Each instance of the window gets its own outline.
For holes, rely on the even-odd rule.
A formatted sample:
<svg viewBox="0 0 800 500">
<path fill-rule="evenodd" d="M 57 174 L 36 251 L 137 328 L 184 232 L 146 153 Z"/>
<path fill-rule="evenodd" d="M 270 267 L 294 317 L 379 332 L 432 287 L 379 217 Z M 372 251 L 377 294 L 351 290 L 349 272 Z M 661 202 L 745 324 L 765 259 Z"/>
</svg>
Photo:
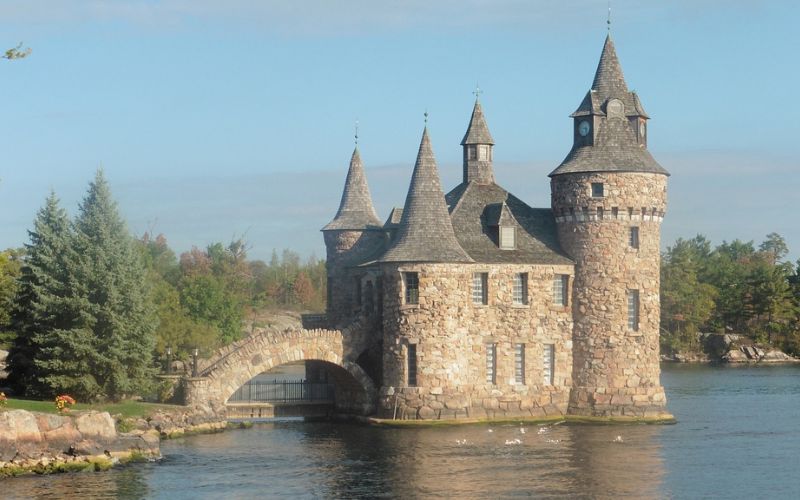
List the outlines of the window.
<svg viewBox="0 0 800 500">
<path fill-rule="evenodd" d="M 628 328 L 633 331 L 639 331 L 639 315 L 640 311 L 639 298 L 639 290 L 632 290 L 628 290 L 627 299 L 628 321 Z"/>
<path fill-rule="evenodd" d="M 413 387 L 417 385 L 417 344 L 408 344 L 407 349 L 407 386 Z"/>
<path fill-rule="evenodd" d="M 554 366 L 555 362 L 554 358 L 555 350 L 553 344 L 545 344 L 543 347 L 543 381 L 544 385 L 554 385 Z"/>
<path fill-rule="evenodd" d="M 372 314 L 374 311 L 374 287 L 372 281 L 367 281 L 364 290 L 364 308 L 367 314 Z"/>
<path fill-rule="evenodd" d="M 419 288 L 418 273 L 414 272 L 404 272 L 403 276 L 405 287 L 405 304 L 419 304 Z"/>
<path fill-rule="evenodd" d="M 477 159 L 477 149 L 475 145 L 469 145 L 468 147 L 467 145 L 468 160 L 473 160 Z"/>
<path fill-rule="evenodd" d="M 481 161 L 487 161 L 490 159 L 489 156 L 489 150 L 490 146 L 486 145 L 482 145 L 478 146 L 478 159 Z"/>
<path fill-rule="evenodd" d="M 486 345 L 486 382 L 490 384 L 496 384 L 496 343 L 491 343 Z"/>
<path fill-rule="evenodd" d="M 500 226 L 499 231 L 499 241 L 501 249 L 515 249 L 515 227 L 511 226 Z"/>
<path fill-rule="evenodd" d="M 515 383 L 519 385 L 525 385 L 525 344 L 515 344 Z"/>
<path fill-rule="evenodd" d="M 488 304 L 488 273 L 473 273 L 472 292 L 472 299 L 474 304 L 480 304 L 484 305 Z"/>
<path fill-rule="evenodd" d="M 634 226 L 630 227 L 630 231 L 629 244 L 631 248 L 638 249 L 639 247 L 639 227 Z"/>
<path fill-rule="evenodd" d="M 599 198 L 605 197 L 604 196 L 604 184 L 602 183 L 591 183 L 591 193 L 592 197 Z"/>
<path fill-rule="evenodd" d="M 361 306 L 362 304 L 362 285 L 360 277 L 356 277 L 355 280 L 355 299 L 356 305 Z"/>
<path fill-rule="evenodd" d="M 528 304 L 528 273 L 518 273 L 514 275 L 512 295 L 513 297 L 513 303 L 519 305 L 524 305 Z"/>
<path fill-rule="evenodd" d="M 569 275 L 556 275 L 553 282 L 553 295 L 554 301 L 557 306 L 564 306 L 568 305 L 568 301 L 567 297 L 568 291 L 568 283 Z"/>
</svg>

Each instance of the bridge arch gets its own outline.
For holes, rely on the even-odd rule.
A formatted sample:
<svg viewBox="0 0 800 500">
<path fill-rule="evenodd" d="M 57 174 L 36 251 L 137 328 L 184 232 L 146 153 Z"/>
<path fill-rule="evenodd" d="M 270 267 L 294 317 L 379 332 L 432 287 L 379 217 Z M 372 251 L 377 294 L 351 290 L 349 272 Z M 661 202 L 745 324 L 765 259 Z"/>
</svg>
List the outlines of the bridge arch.
<svg viewBox="0 0 800 500">
<path fill-rule="evenodd" d="M 329 372 L 336 387 L 336 407 L 338 411 L 367 415 L 374 412 L 376 399 L 376 389 L 372 380 L 357 363 L 345 359 L 344 336 L 340 330 L 309 329 L 279 331 L 262 330 L 223 349 L 209 361 L 196 378 L 186 379 L 185 398 L 187 405 L 216 413 L 224 411 L 226 402 L 236 390 L 257 375 L 281 365 L 301 361 L 321 361 L 332 368 Z"/>
</svg>

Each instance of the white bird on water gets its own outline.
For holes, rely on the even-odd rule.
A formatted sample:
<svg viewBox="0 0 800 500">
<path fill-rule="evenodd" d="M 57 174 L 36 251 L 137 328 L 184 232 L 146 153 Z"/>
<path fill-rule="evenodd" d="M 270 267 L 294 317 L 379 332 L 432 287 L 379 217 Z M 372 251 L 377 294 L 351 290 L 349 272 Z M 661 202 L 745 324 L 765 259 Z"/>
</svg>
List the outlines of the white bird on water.
<svg viewBox="0 0 800 500">
<path fill-rule="evenodd" d="M 526 429 L 524 428 L 520 428 L 520 432 L 521 434 L 525 434 L 526 433 Z"/>
<path fill-rule="evenodd" d="M 490 433 L 493 433 L 493 429 L 489 428 L 491 429 L 488 429 L 489 434 Z"/>
<path fill-rule="evenodd" d="M 511 440 L 506 440 L 505 443 L 507 445 L 517 445 L 522 443 L 520 439 L 518 438 Z"/>
<path fill-rule="evenodd" d="M 623 441 L 623 437 L 622 439 L 621 435 L 617 435 L 613 442 L 618 443 L 622 443 Z"/>
<path fill-rule="evenodd" d="M 467 443 L 467 440 L 465 439 L 459 439 L 455 442 L 459 445 L 463 445 Z"/>
</svg>

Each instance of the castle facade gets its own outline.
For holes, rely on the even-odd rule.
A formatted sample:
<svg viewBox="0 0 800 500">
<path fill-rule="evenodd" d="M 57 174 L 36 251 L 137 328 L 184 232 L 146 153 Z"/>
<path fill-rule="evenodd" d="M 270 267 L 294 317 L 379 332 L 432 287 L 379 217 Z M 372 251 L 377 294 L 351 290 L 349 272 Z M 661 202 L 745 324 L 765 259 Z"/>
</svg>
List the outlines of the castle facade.
<svg viewBox="0 0 800 500">
<path fill-rule="evenodd" d="M 659 379 L 659 307 L 660 225 L 666 210 L 667 173 L 647 151 L 647 116 L 636 93 L 628 90 L 610 35 L 606 40 L 591 88 L 573 115 L 573 147 L 561 164 L 551 173 L 551 208 L 532 208 L 496 183 L 493 172 L 493 139 L 477 98 L 463 141 L 463 182 L 444 195 L 426 126 L 422 138 L 404 206 L 393 209 L 384 223 L 374 210 L 358 148 L 352 155 L 339 210 L 323 231 L 327 252 L 328 290 L 327 320 L 332 327 L 364 332 L 363 352 L 351 354 L 379 388 L 378 415 L 387 418 L 440 419 L 576 415 L 605 417 L 668 418 L 665 395 Z"/>
</svg>

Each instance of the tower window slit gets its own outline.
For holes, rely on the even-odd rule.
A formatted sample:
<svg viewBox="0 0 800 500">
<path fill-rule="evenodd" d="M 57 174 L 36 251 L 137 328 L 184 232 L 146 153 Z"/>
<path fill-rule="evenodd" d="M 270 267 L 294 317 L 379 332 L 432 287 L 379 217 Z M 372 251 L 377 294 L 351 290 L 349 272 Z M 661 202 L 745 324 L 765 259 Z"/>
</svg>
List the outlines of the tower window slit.
<svg viewBox="0 0 800 500">
<path fill-rule="evenodd" d="M 414 272 L 404 272 L 403 277 L 405 288 L 405 300 L 406 304 L 419 304 L 419 284 L 418 273 Z"/>
<path fill-rule="evenodd" d="M 554 380 L 555 350 L 553 344 L 543 344 L 543 381 L 544 385 L 554 385 Z"/>
<path fill-rule="evenodd" d="M 412 387 L 417 386 L 417 344 L 408 344 L 407 349 L 407 386 Z"/>
<path fill-rule="evenodd" d="M 520 343 L 515 345 L 515 383 L 519 385 L 525 385 L 525 344 Z"/>
<path fill-rule="evenodd" d="M 496 351 L 497 343 L 486 344 L 486 382 L 490 384 L 496 384 Z"/>
</svg>

